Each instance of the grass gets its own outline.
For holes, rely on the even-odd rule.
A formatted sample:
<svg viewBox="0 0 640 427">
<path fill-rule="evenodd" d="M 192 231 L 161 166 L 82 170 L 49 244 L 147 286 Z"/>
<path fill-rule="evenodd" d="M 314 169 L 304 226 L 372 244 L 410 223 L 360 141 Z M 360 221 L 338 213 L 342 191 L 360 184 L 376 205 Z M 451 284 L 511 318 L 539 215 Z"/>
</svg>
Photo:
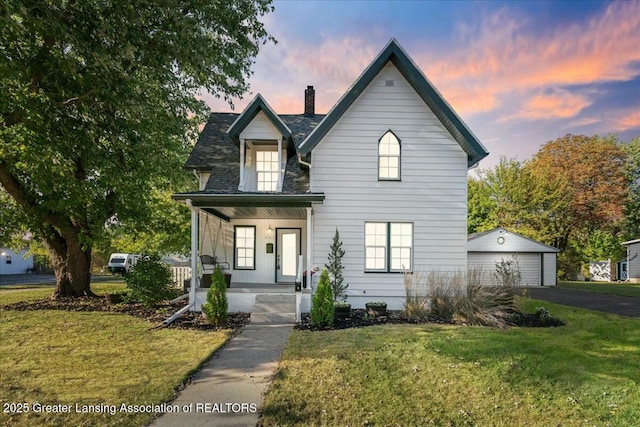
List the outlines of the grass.
<svg viewBox="0 0 640 427">
<path fill-rule="evenodd" d="M 49 297 L 53 292 L 53 287 L 41 288 L 19 288 L 21 289 L 12 288 L 4 289 L 4 287 L 0 289 L 0 306 L 21 301 L 31 301 Z M 126 290 L 126 284 L 121 281 L 117 282 L 92 284 L 91 288 L 93 292 L 99 295 L 102 295 L 108 292 L 116 292 Z"/>
<path fill-rule="evenodd" d="M 640 416 L 640 339 L 638 332 L 640 320 L 524 299 L 521 303 L 528 312 L 543 304 L 555 316 L 568 323 L 564 327 L 531 329 L 515 328 L 505 330 L 483 327 L 466 327 L 430 324 L 418 325 L 388 325 L 357 329 L 320 332 L 294 331 L 285 350 L 276 378 L 267 395 L 263 420 L 265 425 L 505 425 L 540 426 L 605 425 L 628 426 L 636 424 Z"/>
<path fill-rule="evenodd" d="M 597 293 L 612 294 L 624 296 L 640 297 L 640 284 L 626 283 L 593 282 L 582 282 L 574 281 L 570 282 L 564 281 L 558 281 L 558 288 L 579 290 Z"/>
<path fill-rule="evenodd" d="M 0 411 L 0 425 L 25 426 L 145 426 L 153 419 L 153 414 L 119 412 L 120 404 L 135 405 L 159 404 L 173 397 L 175 389 L 220 347 L 226 342 L 231 332 L 226 330 L 213 332 L 169 329 L 150 330 L 151 323 L 127 315 L 110 313 L 82 312 L 50 311 L 2 311 L 0 326 L 0 379 L 0 404 L 15 403 L 27 403 L 31 409 L 28 414 L 13 414 Z M 34 413 L 34 402 L 50 405 L 118 405 L 115 413 L 71 413 Z M 0 304 L 6 304 L 21 299 L 36 299 L 51 294 L 51 289 L 29 290 L 17 292 L 0 291 Z M 96 293 L 124 289 L 123 283 L 92 286 Z"/>
</svg>

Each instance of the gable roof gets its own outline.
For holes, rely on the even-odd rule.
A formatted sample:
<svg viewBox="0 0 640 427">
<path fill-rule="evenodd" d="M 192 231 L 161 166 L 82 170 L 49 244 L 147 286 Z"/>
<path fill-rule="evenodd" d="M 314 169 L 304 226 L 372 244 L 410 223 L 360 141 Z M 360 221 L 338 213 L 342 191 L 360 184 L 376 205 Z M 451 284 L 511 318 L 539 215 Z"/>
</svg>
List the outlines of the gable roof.
<svg viewBox="0 0 640 427">
<path fill-rule="evenodd" d="M 474 166 L 489 154 L 487 150 L 469 129 L 442 96 L 429 81 L 395 39 L 391 39 L 387 45 L 353 84 L 326 116 L 324 119 L 302 143 L 299 148 L 301 154 L 305 155 L 309 154 L 385 66 L 388 62 L 392 62 L 416 92 L 432 111 L 468 156 L 468 167 Z"/>
<path fill-rule="evenodd" d="M 257 94 L 255 98 L 249 103 L 242 113 L 238 116 L 236 120 L 229 128 L 227 132 L 230 138 L 239 145 L 239 135 L 251 122 L 259 112 L 263 112 L 274 126 L 289 143 L 293 145 L 292 134 L 291 130 L 289 128 L 272 109 L 260 94 Z"/>
<path fill-rule="evenodd" d="M 558 249 L 520 234 L 501 227 L 491 230 L 468 235 L 468 252 L 532 252 L 555 253 L 562 252 Z M 492 237 L 501 236 L 509 240 L 513 237 L 515 242 L 506 241 L 504 245 L 498 244 L 497 240 Z"/>
</svg>

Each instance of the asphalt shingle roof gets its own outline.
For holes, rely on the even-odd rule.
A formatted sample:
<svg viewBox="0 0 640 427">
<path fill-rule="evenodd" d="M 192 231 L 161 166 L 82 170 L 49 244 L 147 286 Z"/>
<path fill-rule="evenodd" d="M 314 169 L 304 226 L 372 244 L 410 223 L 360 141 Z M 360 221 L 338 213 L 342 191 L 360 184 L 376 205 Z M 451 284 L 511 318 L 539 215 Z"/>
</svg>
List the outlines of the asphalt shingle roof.
<svg viewBox="0 0 640 427">
<path fill-rule="evenodd" d="M 185 164 L 185 168 L 211 172 L 204 191 L 213 194 L 230 194 L 239 193 L 238 186 L 240 179 L 240 151 L 238 145 L 230 138 L 227 131 L 240 115 L 236 113 L 212 113 L 209 118 L 197 142 Z M 309 191 L 309 180 L 308 171 L 301 168 L 297 155 L 293 153 L 287 161 L 282 193 L 290 194 L 305 193 Z M 323 115 L 313 115 L 309 116 L 288 114 L 278 116 L 291 130 L 294 144 L 297 148 L 323 118 Z"/>
</svg>

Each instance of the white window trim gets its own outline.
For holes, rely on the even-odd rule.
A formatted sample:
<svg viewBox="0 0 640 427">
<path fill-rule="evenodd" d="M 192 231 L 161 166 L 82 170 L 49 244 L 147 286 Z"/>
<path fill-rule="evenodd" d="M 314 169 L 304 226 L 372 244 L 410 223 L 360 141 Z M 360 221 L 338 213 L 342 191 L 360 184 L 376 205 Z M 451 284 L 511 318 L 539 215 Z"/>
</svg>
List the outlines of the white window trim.
<svg viewBox="0 0 640 427">
<path fill-rule="evenodd" d="M 364 229 L 364 271 L 374 273 L 402 273 L 412 271 L 413 267 L 414 245 L 415 241 L 414 236 L 415 228 L 413 222 L 405 221 L 366 221 Z M 366 245 L 367 238 L 366 229 L 368 224 L 384 224 L 386 228 L 386 243 L 384 247 L 385 251 L 385 267 L 382 269 L 375 269 L 367 268 L 367 248 L 377 248 L 382 246 L 376 245 Z M 411 246 L 392 246 L 391 241 L 391 229 L 393 224 L 411 224 Z M 408 248 L 410 252 L 409 260 L 410 264 L 409 268 L 393 269 L 392 250 L 395 248 Z"/>
<path fill-rule="evenodd" d="M 234 270 L 256 270 L 256 226 L 242 225 L 235 225 L 234 228 Z M 245 246 L 239 247 L 237 243 L 238 242 L 237 231 L 242 228 L 248 229 L 252 229 L 253 238 L 253 247 Z M 238 260 L 239 262 L 238 251 L 240 249 L 249 249 L 253 250 L 252 266 L 240 266 Z"/>
<path fill-rule="evenodd" d="M 256 190 L 260 192 L 277 192 L 280 180 L 280 154 L 275 147 L 273 148 L 261 148 L 256 150 L 255 154 L 256 158 Z M 272 153 L 276 153 L 276 157 L 275 161 L 270 161 L 270 163 L 276 163 L 276 170 L 265 171 L 261 171 L 257 168 L 259 163 L 258 158 L 259 153 L 265 153 L 267 152 Z M 264 183 L 268 183 L 273 184 L 273 189 L 265 190 L 259 190 L 260 182 L 260 173 L 277 173 L 275 181 L 264 181 Z"/>
<path fill-rule="evenodd" d="M 390 129 L 382 135 L 378 141 L 378 181 L 401 181 L 401 163 L 402 147 L 400 138 Z M 389 159 L 393 158 L 397 158 L 397 177 L 381 177 L 381 160 L 384 158 Z M 389 133 L 394 138 L 398 145 L 398 155 L 384 154 L 386 155 L 380 154 L 380 148 L 383 140 Z"/>
</svg>

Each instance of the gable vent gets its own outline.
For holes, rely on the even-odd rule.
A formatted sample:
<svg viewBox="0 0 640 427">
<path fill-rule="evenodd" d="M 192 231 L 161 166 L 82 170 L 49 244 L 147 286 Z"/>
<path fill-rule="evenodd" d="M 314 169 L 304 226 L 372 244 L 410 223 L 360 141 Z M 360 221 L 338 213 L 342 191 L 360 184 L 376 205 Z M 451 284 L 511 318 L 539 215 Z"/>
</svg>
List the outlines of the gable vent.
<svg viewBox="0 0 640 427">
<path fill-rule="evenodd" d="M 385 80 L 385 86 L 390 87 L 394 86 L 394 80 Z"/>
</svg>

